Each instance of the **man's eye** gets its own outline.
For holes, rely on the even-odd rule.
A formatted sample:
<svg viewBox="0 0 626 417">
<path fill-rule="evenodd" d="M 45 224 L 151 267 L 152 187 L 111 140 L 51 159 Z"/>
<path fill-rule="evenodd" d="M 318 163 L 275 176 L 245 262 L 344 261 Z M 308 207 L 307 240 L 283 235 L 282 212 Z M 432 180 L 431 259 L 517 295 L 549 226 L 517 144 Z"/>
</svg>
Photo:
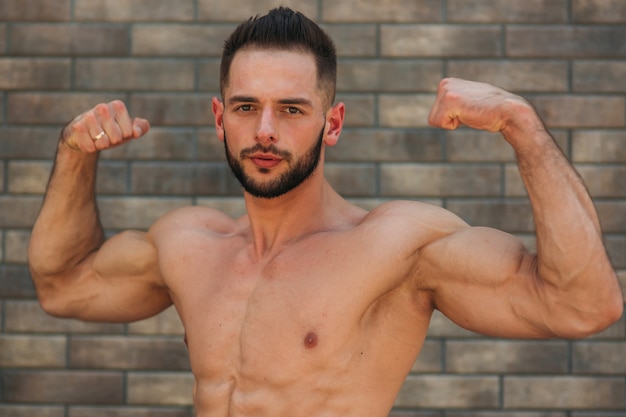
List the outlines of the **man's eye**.
<svg viewBox="0 0 626 417">
<path fill-rule="evenodd" d="M 251 111 L 252 110 L 252 106 L 250 105 L 242 105 L 238 107 L 237 110 L 245 112 Z"/>
<path fill-rule="evenodd" d="M 293 115 L 301 113 L 301 112 L 298 108 L 294 107 L 287 107 L 286 110 L 286 112 Z"/>
</svg>

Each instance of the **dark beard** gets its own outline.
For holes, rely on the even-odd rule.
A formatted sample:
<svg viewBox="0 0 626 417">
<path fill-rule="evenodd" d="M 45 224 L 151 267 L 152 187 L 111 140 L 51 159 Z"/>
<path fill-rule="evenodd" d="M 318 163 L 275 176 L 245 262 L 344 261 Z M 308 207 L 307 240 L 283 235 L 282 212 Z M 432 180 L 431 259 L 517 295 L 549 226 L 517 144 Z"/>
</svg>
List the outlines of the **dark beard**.
<svg viewBox="0 0 626 417">
<path fill-rule="evenodd" d="M 324 131 L 323 127 L 316 142 L 307 150 L 303 157 L 299 159 L 295 165 L 278 177 L 268 182 L 262 183 L 255 180 L 245 174 L 241 162 L 234 157 L 229 150 L 225 130 L 224 133 L 224 141 L 226 157 L 232 171 L 244 189 L 250 194 L 255 197 L 269 199 L 278 197 L 290 191 L 298 186 L 310 177 L 320 162 Z M 275 145 L 265 146 L 258 143 L 254 147 L 245 149 L 240 152 L 240 157 L 242 160 L 245 156 L 257 151 L 271 153 L 279 156 L 289 164 L 293 158 L 289 152 L 279 150 Z M 259 172 L 264 173 L 269 172 L 267 169 L 259 169 Z"/>
</svg>

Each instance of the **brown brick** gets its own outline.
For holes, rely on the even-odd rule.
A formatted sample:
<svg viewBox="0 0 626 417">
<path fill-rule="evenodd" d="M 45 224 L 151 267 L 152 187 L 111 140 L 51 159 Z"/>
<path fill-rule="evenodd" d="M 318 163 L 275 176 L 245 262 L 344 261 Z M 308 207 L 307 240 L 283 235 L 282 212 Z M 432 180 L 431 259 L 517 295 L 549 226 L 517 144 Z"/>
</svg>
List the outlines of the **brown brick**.
<svg viewBox="0 0 626 417">
<path fill-rule="evenodd" d="M 596 92 L 613 93 L 626 92 L 626 62 L 622 61 L 594 60 L 578 60 L 573 63 L 572 87 L 574 92 L 588 92 L 592 93 Z"/>
<path fill-rule="evenodd" d="M 322 0 L 323 20 L 329 22 L 442 22 L 442 10 L 440 1 L 426 0 L 397 0 L 386 2 L 374 2 L 359 0 Z"/>
<path fill-rule="evenodd" d="M 626 385 L 623 378 L 562 376 L 554 377 L 525 377 L 505 376 L 504 381 L 504 408 L 511 408 L 534 409 L 538 408 L 553 409 L 587 409 L 591 408 L 600 410 L 623 409 L 625 400 L 625 391 Z"/>
<path fill-rule="evenodd" d="M 189 363 L 187 349 L 181 338 L 164 337 L 124 336 L 113 337 L 109 336 L 98 336 L 94 337 L 80 336 L 75 336 L 70 339 L 69 350 L 69 365 L 73 368 L 122 369 L 145 370 L 189 370 Z"/>
<path fill-rule="evenodd" d="M 626 267 L 626 237 L 622 236 L 612 236 L 608 235 L 604 237 L 604 240 L 607 252 L 614 268 L 622 268 Z"/>
<path fill-rule="evenodd" d="M 388 417 L 442 417 L 443 413 L 432 411 L 420 411 L 392 410 L 388 415 Z"/>
<path fill-rule="evenodd" d="M 576 165 L 576 168 L 587 186 L 589 192 L 593 198 L 606 197 L 626 197 L 626 167 L 622 166 L 608 166 L 586 165 Z"/>
<path fill-rule="evenodd" d="M 27 127 L 0 127 L 0 157 L 14 159 L 47 158 L 52 158 L 56 151 L 57 143 L 60 133 L 60 127 L 50 128 Z"/>
<path fill-rule="evenodd" d="M 38 23 L 36 24 L 22 24 L 11 26 L 10 31 L 11 42 L 9 51 L 13 54 L 20 55 L 46 55 L 57 56 L 62 55 L 85 56 L 126 56 L 129 51 L 129 35 L 127 27 L 120 25 L 85 24 L 71 25 Z"/>
<path fill-rule="evenodd" d="M 71 0 L 2 0 L 0 3 L 0 16 L 8 21 L 66 21 L 70 20 L 71 14 Z"/>
<path fill-rule="evenodd" d="M 595 341 L 591 342 L 587 341 L 579 341 L 574 343 L 572 353 L 572 363 L 573 372 L 579 374 L 585 374 L 622 375 L 626 374 L 626 363 L 623 359 L 626 355 L 626 341 L 621 341 L 603 342 Z"/>
<path fill-rule="evenodd" d="M 131 191 L 136 194 L 171 195 L 192 195 L 199 194 L 204 195 L 227 194 L 229 181 L 232 175 L 227 165 L 222 163 L 196 163 L 192 162 L 176 163 L 158 163 L 146 162 L 133 164 L 132 168 Z"/>
<path fill-rule="evenodd" d="M 447 20 L 451 22 L 462 22 L 485 23 L 495 22 L 512 23 L 557 23 L 566 22 L 568 19 L 567 6 L 568 8 L 567 0 L 537 0 L 530 2 L 521 2 L 517 0 L 448 0 L 446 4 Z"/>
<path fill-rule="evenodd" d="M 615 162 L 626 162 L 626 131 L 620 130 L 581 130 L 573 131 L 572 138 L 572 160 L 576 162 L 602 162 L 606 163 Z"/>
<path fill-rule="evenodd" d="M 107 334 L 121 334 L 124 330 L 123 324 L 86 322 L 72 319 L 60 319 L 47 315 L 40 307 L 36 300 L 26 300 L 24 301 L 7 301 L 5 304 L 6 316 L 5 331 L 16 333 L 83 333 L 96 334 L 100 333 Z"/>
<path fill-rule="evenodd" d="M 11 228 L 22 227 L 26 227 L 30 228 L 33 224 L 41 206 L 41 197 L 28 197 L 10 196 L 6 195 L 1 197 L 0 198 L 0 227 L 7 227 Z"/>
<path fill-rule="evenodd" d="M 448 76 L 484 82 L 498 86 L 504 89 L 518 93 L 533 92 L 568 92 L 568 63 L 564 61 L 527 60 L 511 61 L 475 60 L 452 60 L 448 63 L 447 70 Z M 529 4 L 520 2 L 519 4 Z"/>
<path fill-rule="evenodd" d="M 557 412 L 555 411 L 551 412 L 543 410 L 535 411 L 512 411 L 500 409 L 496 411 L 456 411 L 446 412 L 445 417 L 567 417 L 570 415 L 566 412 Z M 595 417 L 600 417 L 600 415 L 596 415 Z"/>
<path fill-rule="evenodd" d="M 49 59 L 29 58 L 0 58 L 0 89 L 7 90 L 65 90 L 70 88 L 70 78 L 71 64 L 69 59 L 59 59 L 53 58 Z"/>
<path fill-rule="evenodd" d="M 338 143 L 334 146 L 326 149 L 326 161 L 381 162 L 442 162 L 442 146 L 439 133 L 432 129 L 389 130 L 385 129 L 344 129 Z"/>
<path fill-rule="evenodd" d="M 98 166 L 97 173 L 96 191 L 98 195 L 113 194 L 123 194 L 127 192 L 128 174 L 129 176 L 127 164 L 123 162 L 100 162 Z"/>
<path fill-rule="evenodd" d="M 34 298 L 36 294 L 28 269 L 25 265 L 2 265 L 0 268 L 0 293 L 3 297 L 12 298 Z"/>
<path fill-rule="evenodd" d="M 457 162 L 484 162 L 507 161 L 515 161 L 515 154 L 512 147 L 505 141 L 499 133 L 494 133 L 470 129 L 458 129 L 460 130 L 446 132 L 446 153 L 448 161 Z"/>
<path fill-rule="evenodd" d="M 121 404 L 123 400 L 123 376 L 121 372 L 103 371 L 39 371 L 5 371 L 3 376 L 4 394 L 4 401 L 10 402 L 49 403 L 55 404 L 68 402 L 80 404 L 94 403 L 105 404 Z"/>
<path fill-rule="evenodd" d="M 43 193 L 45 191 L 52 166 L 52 162 L 48 161 L 10 161 L 8 169 L 8 189 L 10 193 L 21 194 Z"/>
<path fill-rule="evenodd" d="M 501 30 L 499 26 L 491 25 L 475 26 L 453 25 L 381 25 L 381 52 L 384 57 L 497 57 L 501 56 Z"/>
<path fill-rule="evenodd" d="M 411 196 L 415 195 L 432 197 L 451 196 L 497 196 L 500 192 L 500 180 L 501 172 L 499 167 L 495 165 L 487 166 L 481 166 L 461 164 L 383 164 L 381 168 L 380 177 L 381 196 Z"/>
<path fill-rule="evenodd" d="M 66 363 L 66 338 L 63 336 L 44 336 L 22 335 L 8 335 L 0 334 L 0 367 L 7 368 L 35 368 L 39 367 L 48 368 L 55 368 L 64 367 Z"/>
<path fill-rule="evenodd" d="M 139 91 L 143 90 L 156 91 L 189 91 L 194 89 L 195 79 L 195 69 L 194 64 L 191 60 L 137 59 L 78 59 L 75 65 L 75 83 L 77 88 L 85 90 L 96 90 L 100 91 L 115 90 L 130 90 Z"/>
<path fill-rule="evenodd" d="M 223 42 L 230 34 L 235 27 L 212 26 L 208 25 L 174 24 L 135 24 L 132 29 L 132 54 L 136 56 L 144 56 L 148 55 L 157 56 L 211 56 L 220 57 L 222 52 Z"/>
<path fill-rule="evenodd" d="M 562 96 L 542 96 L 530 97 L 529 101 L 536 107 L 539 114 L 549 128 L 584 128 L 607 127 L 622 128 L 626 126 L 626 101 L 624 97 L 606 96 L 572 95 Z"/>
<path fill-rule="evenodd" d="M 350 59 L 339 62 L 337 77 L 338 89 L 343 92 L 436 92 L 438 84 L 443 74 L 443 62 L 431 60 L 396 60 L 392 61 L 372 60 L 360 60 Z M 397 74 L 391 78 L 389 74 Z"/>
<path fill-rule="evenodd" d="M 543 341 L 500 341 L 496 340 L 466 341 L 457 341 L 451 340 L 446 343 L 446 371 L 453 373 L 478 373 L 482 374 L 499 373 L 521 373 L 558 374 L 566 373 L 568 369 L 568 342 L 558 341 L 553 342 Z"/>
<path fill-rule="evenodd" d="M 213 58 L 215 59 L 210 59 L 202 60 L 198 65 L 198 90 L 203 91 L 211 91 L 219 96 L 220 87 L 219 84 L 219 75 L 220 59 Z"/>
<path fill-rule="evenodd" d="M 194 382 L 193 376 L 189 373 L 135 373 L 131 372 L 128 376 L 127 398 L 128 404 L 163 405 L 188 405 L 192 404 L 192 393 Z"/>
<path fill-rule="evenodd" d="M 393 95 L 389 94 L 384 94 L 379 97 L 379 115 L 380 125 L 384 127 L 400 127 L 404 128 L 409 127 L 428 127 L 428 116 L 435 99 L 435 95 L 427 94 Z"/>
<path fill-rule="evenodd" d="M 344 196 L 373 196 L 376 194 L 377 176 L 377 169 L 375 165 L 364 163 L 330 163 L 325 165 L 325 175 L 332 187 Z"/>
<path fill-rule="evenodd" d="M 626 22 L 626 4 L 621 0 L 572 0 L 572 17 L 573 21 L 581 23 L 622 23 Z"/>
<path fill-rule="evenodd" d="M 198 160 L 207 161 L 226 161 L 224 143 L 218 139 L 214 126 L 205 128 L 198 129 L 198 146 L 195 155 Z"/>
<path fill-rule="evenodd" d="M 324 30 L 331 36 L 336 46 L 338 56 L 341 58 L 354 57 L 372 57 L 377 55 L 377 25 L 371 24 L 356 25 L 342 24 L 336 24 L 332 25 L 323 25 Z"/>
<path fill-rule="evenodd" d="M 243 201 L 243 197 L 211 197 L 207 198 L 197 198 L 196 205 L 208 207 L 219 210 L 232 217 L 235 218 L 245 215 L 246 211 L 245 202 Z"/>
<path fill-rule="evenodd" d="M 457 199 L 449 201 L 447 205 L 448 209 L 455 213 L 473 226 L 483 226 L 492 227 L 512 233 L 526 233 L 534 231 L 534 226 L 531 207 L 528 201 L 524 200 L 520 201 L 513 200 L 507 201 L 482 199 L 470 199 L 466 200 Z"/>
<path fill-rule="evenodd" d="M 374 95 L 370 94 L 343 94 L 339 93 L 336 98 L 336 102 L 343 102 L 346 106 L 344 123 L 344 127 L 373 127 L 375 123 L 374 113 L 375 115 L 376 101 Z"/>
<path fill-rule="evenodd" d="M 70 408 L 68 417 L 190 417 L 190 411 L 185 407 L 169 407 L 165 408 L 161 407 L 129 407 L 125 406 L 113 407 L 98 407 L 100 406 L 84 407 L 79 406 Z"/>
<path fill-rule="evenodd" d="M 76 116 L 88 110 L 97 104 L 103 102 L 108 102 L 121 97 L 117 94 L 61 93 L 16 93 L 8 94 L 8 104 L 7 119 L 10 124 L 29 124 L 33 125 L 52 124 L 64 125 Z M 57 139 L 59 136 L 55 136 L 52 140 Z"/>
<path fill-rule="evenodd" d="M 141 93 L 133 95 L 130 104 L 134 114 L 139 114 L 148 119 L 153 125 L 168 126 L 200 126 L 212 124 L 213 120 L 211 106 L 211 101 L 203 94 L 185 93 L 157 94 Z"/>
<path fill-rule="evenodd" d="M 150 318 L 128 324 L 128 330 L 129 334 L 146 335 L 173 335 L 182 336 L 184 333 L 184 328 L 176 310 L 173 305 L 157 315 Z"/>
<path fill-rule="evenodd" d="M 626 37 L 626 28 L 622 26 L 587 26 L 567 25 L 541 26 L 537 25 L 529 26 L 509 26 L 506 30 L 506 46 L 507 56 L 512 57 L 579 58 L 625 57 L 626 53 L 626 45 L 623 41 Z"/>
<path fill-rule="evenodd" d="M 232 0 L 228 2 L 224 2 L 212 0 L 198 0 L 198 16 L 199 20 L 221 22 L 225 21 L 238 23 L 253 16 L 264 14 L 272 8 L 277 7 L 278 3 L 272 0 L 258 0 L 254 1 L 244 0 Z M 311 19 L 316 20 L 318 7 L 317 2 L 313 2 L 308 0 L 282 0 L 279 5 L 288 7 L 301 12 Z"/>
<path fill-rule="evenodd" d="M 602 227 L 603 231 L 606 233 L 622 233 L 626 228 L 626 217 L 622 214 L 626 212 L 626 202 L 622 200 L 610 201 L 597 200 L 595 204 Z"/>
<path fill-rule="evenodd" d="M 139 140 L 128 142 L 127 144 L 113 148 L 101 153 L 101 158 L 107 160 L 191 160 L 196 158 L 196 145 L 195 130 L 187 128 L 162 128 L 153 126 L 147 134 Z M 141 113 L 130 112 L 133 116 L 144 117 L 145 115 Z"/>
<path fill-rule="evenodd" d="M 103 197 L 98 199 L 98 204 L 103 225 L 107 228 L 120 230 L 131 229 L 148 229 L 157 219 L 171 210 L 181 207 L 191 205 L 192 201 L 188 198 L 128 197 Z"/>
<path fill-rule="evenodd" d="M 126 0 L 122 8 L 117 0 L 83 0 L 74 3 L 74 18 L 78 21 L 100 21 L 123 22 L 154 21 L 192 21 L 194 18 L 194 4 L 193 0 L 178 0 L 174 8 L 169 0 Z"/>
<path fill-rule="evenodd" d="M 626 304 L 626 271 L 622 270 L 618 270 L 617 273 L 618 278 L 622 292 L 625 304 Z"/>
<path fill-rule="evenodd" d="M 27 248 L 30 237 L 30 231 L 18 230 L 7 230 L 5 233 L 5 251 L 4 260 L 8 263 L 16 263 L 27 264 Z"/>
<path fill-rule="evenodd" d="M 494 408 L 498 405 L 499 389 L 498 377 L 480 376 L 465 376 L 435 375 L 423 376 L 409 375 L 395 401 L 395 406 L 404 407 L 437 408 L 476 408 L 489 409 Z"/>
<path fill-rule="evenodd" d="M 26 405 L 16 404 L 12 405 L 4 404 L 0 404 L 0 415 L 4 417 L 30 417 L 34 416 L 43 417 L 65 417 L 65 409 L 61 406 L 44 406 Z"/>
</svg>

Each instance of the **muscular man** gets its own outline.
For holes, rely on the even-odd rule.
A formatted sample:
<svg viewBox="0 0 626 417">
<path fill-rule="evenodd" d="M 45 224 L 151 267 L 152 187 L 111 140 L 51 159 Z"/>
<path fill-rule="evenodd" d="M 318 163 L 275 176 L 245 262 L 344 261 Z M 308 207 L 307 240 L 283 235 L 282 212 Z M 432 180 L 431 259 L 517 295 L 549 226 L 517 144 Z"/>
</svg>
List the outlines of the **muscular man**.
<svg viewBox="0 0 626 417">
<path fill-rule="evenodd" d="M 442 80 L 429 120 L 432 125 L 452 130 L 460 125 L 497 132 L 514 148 L 534 212 L 538 254 L 529 253 L 514 236 L 490 228 L 472 227 L 442 208 L 416 202 L 392 201 L 368 212 L 349 203 L 330 187 L 323 174 L 325 148 L 338 142 L 344 120 L 344 104 L 334 103 L 336 60 L 332 42 L 310 19 L 283 7 L 239 26 L 225 44 L 221 73 L 221 98 L 212 101 L 218 138 L 224 142 L 228 161 L 243 187 L 247 214 L 235 219 L 206 207 L 187 207 L 165 214 L 147 232 L 127 231 L 105 240 L 95 203 L 94 181 L 98 152 L 141 137 L 149 131 L 148 120 L 130 117 L 122 101 L 98 105 L 74 119 L 63 130 L 43 207 L 34 227 L 29 250 L 30 267 L 42 307 L 51 315 L 97 321 L 126 322 L 152 317 L 173 303 L 184 325 L 195 383 L 194 403 L 198 417 L 254 416 L 291 417 L 333 416 L 386 417 L 424 341 L 434 308 L 465 329 L 500 337 L 533 338 L 581 338 L 604 329 L 620 317 L 623 305 L 617 280 L 603 246 L 598 219 L 584 185 L 557 147 L 532 107 L 520 97 L 485 84 L 455 79 Z"/>
</svg>

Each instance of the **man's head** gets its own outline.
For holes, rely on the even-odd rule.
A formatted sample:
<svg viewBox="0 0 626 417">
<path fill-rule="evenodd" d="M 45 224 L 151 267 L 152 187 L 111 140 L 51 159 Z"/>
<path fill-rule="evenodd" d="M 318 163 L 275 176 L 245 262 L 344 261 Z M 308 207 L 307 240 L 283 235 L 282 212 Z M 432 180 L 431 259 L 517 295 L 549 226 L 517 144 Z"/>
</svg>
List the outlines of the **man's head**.
<svg viewBox="0 0 626 417">
<path fill-rule="evenodd" d="M 318 86 L 325 100 L 326 109 L 334 103 L 336 86 L 336 50 L 331 38 L 314 22 L 299 12 L 283 7 L 279 7 L 260 17 L 256 16 L 240 24 L 225 42 L 222 57 L 220 72 L 220 89 L 223 98 L 228 87 L 231 64 L 236 53 L 243 50 L 255 49 L 283 50 L 310 53 L 314 57 L 317 68 Z"/>
</svg>

